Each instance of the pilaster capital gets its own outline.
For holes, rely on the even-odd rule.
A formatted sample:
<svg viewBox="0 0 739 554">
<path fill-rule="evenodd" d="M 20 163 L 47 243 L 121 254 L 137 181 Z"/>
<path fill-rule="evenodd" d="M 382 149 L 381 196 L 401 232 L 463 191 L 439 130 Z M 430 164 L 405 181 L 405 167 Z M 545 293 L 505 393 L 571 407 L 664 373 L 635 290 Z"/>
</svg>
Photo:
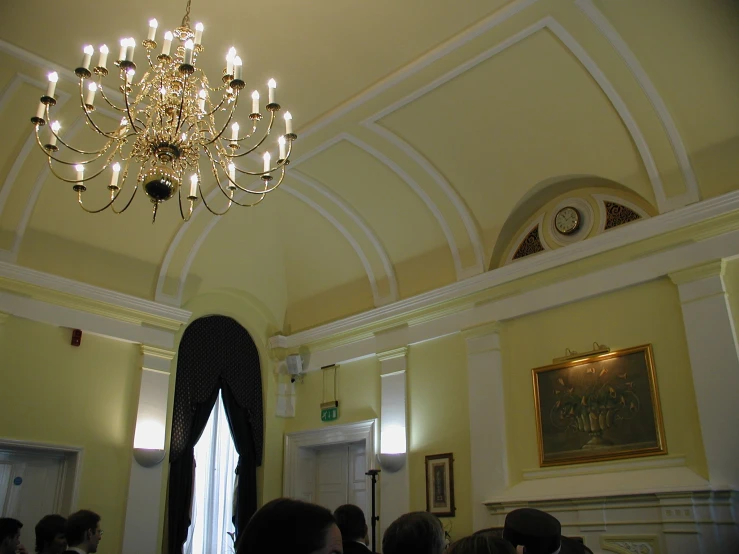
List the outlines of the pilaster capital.
<svg viewBox="0 0 739 554">
<path fill-rule="evenodd" d="M 396 348 L 376 353 L 377 357 L 380 362 L 384 362 L 398 358 L 407 357 L 408 347 L 406 346 Z"/>
<path fill-rule="evenodd" d="M 722 278 L 725 272 L 726 264 L 725 260 L 716 260 L 667 274 L 673 283 L 678 286 L 714 277 Z"/>
<path fill-rule="evenodd" d="M 500 334 L 502 330 L 502 323 L 494 321 L 464 329 L 460 332 L 465 339 L 468 355 L 491 351 L 500 350 L 501 347 Z"/>
<path fill-rule="evenodd" d="M 141 346 L 142 358 L 142 369 L 150 371 L 153 371 L 165 373 L 170 373 L 170 369 L 171 363 L 176 354 L 176 351 L 142 344 Z"/>
<path fill-rule="evenodd" d="M 726 268 L 726 260 L 717 260 L 668 274 L 673 283 L 677 285 L 682 304 L 726 294 L 725 284 L 723 279 Z"/>
</svg>

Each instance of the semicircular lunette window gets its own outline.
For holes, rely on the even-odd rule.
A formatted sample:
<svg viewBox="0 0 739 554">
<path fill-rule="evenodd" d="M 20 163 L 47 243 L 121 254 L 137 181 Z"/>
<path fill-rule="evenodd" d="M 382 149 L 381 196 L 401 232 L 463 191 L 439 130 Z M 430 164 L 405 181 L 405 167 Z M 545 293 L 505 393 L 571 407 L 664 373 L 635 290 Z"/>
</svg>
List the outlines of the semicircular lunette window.
<svg viewBox="0 0 739 554">
<path fill-rule="evenodd" d="M 518 247 L 512 258 L 514 260 L 522 258 L 546 250 L 542 244 L 539 234 L 539 226 L 537 225 L 527 234 Z"/>
<path fill-rule="evenodd" d="M 641 215 L 637 213 L 633 210 L 627 207 L 617 203 L 605 200 L 604 204 L 606 215 L 606 220 L 604 228 L 606 230 L 641 219 Z"/>
</svg>

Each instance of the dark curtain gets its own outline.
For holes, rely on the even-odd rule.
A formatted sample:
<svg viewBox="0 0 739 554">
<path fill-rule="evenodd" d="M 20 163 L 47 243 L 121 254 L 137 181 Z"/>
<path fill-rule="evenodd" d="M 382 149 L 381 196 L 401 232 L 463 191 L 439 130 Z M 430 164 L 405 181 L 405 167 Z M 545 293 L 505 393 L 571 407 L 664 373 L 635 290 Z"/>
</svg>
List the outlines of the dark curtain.
<svg viewBox="0 0 739 554">
<path fill-rule="evenodd" d="M 222 316 L 208 316 L 192 322 L 185 331 L 179 348 L 170 447 L 170 471 L 167 514 L 168 532 L 167 550 L 169 554 L 180 554 L 188 533 L 193 489 L 194 461 L 194 446 L 199 439 L 210 415 L 220 388 L 232 437 L 239 456 L 237 469 L 238 485 L 235 495 L 233 520 L 237 537 L 256 509 L 256 468 L 261 465 L 263 445 L 263 417 L 261 375 L 258 350 L 247 331 L 233 319 Z"/>
<path fill-rule="evenodd" d="M 206 425 L 217 398 L 219 390 L 215 388 L 209 397 L 202 403 L 195 405 L 192 414 L 192 426 L 188 441 L 183 451 L 176 460 L 170 462 L 170 468 L 168 492 L 169 519 L 168 534 L 168 544 L 170 553 L 181 554 L 183 545 L 187 538 L 190 522 L 191 508 L 194 480 L 194 447 L 201 435 Z"/>
<path fill-rule="evenodd" d="M 239 456 L 236 471 L 238 478 L 238 486 L 235 492 L 233 519 L 237 540 L 241 531 L 242 531 L 257 508 L 256 470 L 261 460 L 257 460 L 250 420 L 249 410 L 239 406 L 229 386 L 225 384 L 222 389 L 222 397 L 232 437 Z"/>
</svg>

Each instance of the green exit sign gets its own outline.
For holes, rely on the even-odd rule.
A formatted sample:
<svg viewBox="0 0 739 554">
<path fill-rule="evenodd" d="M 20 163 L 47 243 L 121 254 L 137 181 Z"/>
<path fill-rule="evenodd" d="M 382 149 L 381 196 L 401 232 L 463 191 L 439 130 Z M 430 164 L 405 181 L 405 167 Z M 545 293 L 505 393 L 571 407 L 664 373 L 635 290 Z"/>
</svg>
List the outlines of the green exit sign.
<svg viewBox="0 0 739 554">
<path fill-rule="evenodd" d="M 330 402 L 324 403 L 321 406 L 321 421 L 326 422 L 334 421 L 338 419 L 338 401 L 334 401 Z"/>
</svg>

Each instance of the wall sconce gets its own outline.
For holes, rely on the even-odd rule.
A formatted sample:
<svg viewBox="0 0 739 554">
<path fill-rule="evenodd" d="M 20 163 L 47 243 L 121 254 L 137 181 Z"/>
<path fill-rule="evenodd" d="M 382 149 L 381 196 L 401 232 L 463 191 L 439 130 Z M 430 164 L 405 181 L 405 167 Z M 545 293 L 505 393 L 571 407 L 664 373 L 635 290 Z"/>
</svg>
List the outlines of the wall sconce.
<svg viewBox="0 0 739 554">
<path fill-rule="evenodd" d="M 134 458 L 139 465 L 146 468 L 154 467 L 163 461 L 165 457 L 165 449 L 133 448 L 133 454 Z"/>
<path fill-rule="evenodd" d="M 154 467 L 163 461 L 165 456 L 164 443 L 165 433 L 164 426 L 158 422 L 151 419 L 143 419 L 137 423 L 134 441 L 133 456 L 137 463 L 143 467 Z"/>
<path fill-rule="evenodd" d="M 395 424 L 385 425 L 381 432 L 381 442 L 380 452 L 377 456 L 378 463 L 383 470 L 391 473 L 396 472 L 402 468 L 405 464 L 407 456 L 406 449 L 406 431 L 404 426 Z"/>
</svg>

